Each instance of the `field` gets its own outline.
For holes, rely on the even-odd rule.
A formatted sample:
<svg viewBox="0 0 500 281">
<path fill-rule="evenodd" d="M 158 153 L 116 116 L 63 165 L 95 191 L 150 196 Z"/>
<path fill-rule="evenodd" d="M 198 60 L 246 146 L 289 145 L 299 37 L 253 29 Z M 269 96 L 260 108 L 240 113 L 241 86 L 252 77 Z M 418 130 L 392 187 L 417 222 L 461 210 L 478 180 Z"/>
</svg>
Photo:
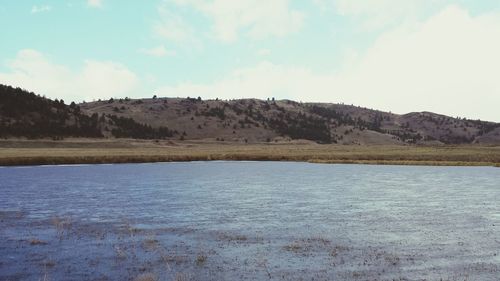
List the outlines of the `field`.
<svg viewBox="0 0 500 281">
<path fill-rule="evenodd" d="M 76 164 L 127 163 L 189 161 L 227 160 L 242 161 L 293 161 L 323 163 L 384 164 L 409 165 L 475 166 L 500 166 L 500 146 L 479 146 L 475 145 L 457 146 L 385 146 L 323 145 L 307 142 L 246 144 L 242 143 L 198 141 L 185 141 L 181 142 L 165 141 L 113 140 L 96 140 L 74 139 L 76 140 L 54 141 L 4 140 L 0 141 L 0 165 L 6 166 L 19 165 Z"/>
</svg>

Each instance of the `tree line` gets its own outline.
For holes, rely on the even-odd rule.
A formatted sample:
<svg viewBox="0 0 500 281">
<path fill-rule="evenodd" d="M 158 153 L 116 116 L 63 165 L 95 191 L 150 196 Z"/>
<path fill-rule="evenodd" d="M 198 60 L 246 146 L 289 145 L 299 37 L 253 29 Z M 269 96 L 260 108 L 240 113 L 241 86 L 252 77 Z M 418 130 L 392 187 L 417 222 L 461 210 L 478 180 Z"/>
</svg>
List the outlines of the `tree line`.
<svg viewBox="0 0 500 281">
<path fill-rule="evenodd" d="M 100 138 L 106 136 L 102 133 L 109 130 L 112 136 L 120 138 L 157 139 L 170 137 L 178 133 L 165 127 L 154 128 L 148 125 L 141 124 L 130 118 L 120 117 L 113 115 L 103 115 L 99 116 L 97 113 L 90 115 L 83 113 L 78 105 L 73 102 L 67 106 L 63 100 L 52 100 L 22 89 L 0 84 L 0 137 L 24 137 L 32 139 L 41 138 L 46 138 L 61 139 L 65 137 L 77 137 Z"/>
</svg>

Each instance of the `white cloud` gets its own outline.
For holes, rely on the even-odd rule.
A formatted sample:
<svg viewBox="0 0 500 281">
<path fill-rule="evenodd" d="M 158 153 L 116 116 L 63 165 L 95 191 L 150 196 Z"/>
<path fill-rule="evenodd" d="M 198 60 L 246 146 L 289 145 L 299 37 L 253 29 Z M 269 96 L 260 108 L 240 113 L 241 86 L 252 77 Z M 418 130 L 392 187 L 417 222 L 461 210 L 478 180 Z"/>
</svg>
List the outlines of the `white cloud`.
<svg viewBox="0 0 500 281">
<path fill-rule="evenodd" d="M 102 5 L 102 0 L 87 0 L 87 5 L 91 7 L 97 8 L 101 8 L 103 4 Z"/>
<path fill-rule="evenodd" d="M 346 16 L 351 18 L 358 22 L 363 29 L 368 30 L 378 29 L 390 26 L 395 26 L 403 22 L 413 22 L 418 20 L 418 17 L 433 9 L 438 9 L 446 6 L 448 2 L 453 2 L 448 0 L 403 0 L 374 0 L 364 1 L 342 0 L 314 0 L 314 3 L 323 10 L 333 10 L 338 14 L 342 16 Z"/>
<path fill-rule="evenodd" d="M 31 10 L 31 13 L 34 14 L 46 12 L 48 12 L 52 10 L 52 7 L 47 5 L 44 5 L 40 6 L 34 5 Z"/>
<path fill-rule="evenodd" d="M 311 86 L 311 82 L 317 78 L 309 71 L 301 68 L 293 68 L 275 65 L 269 62 L 261 62 L 257 66 L 235 70 L 222 79 L 211 84 L 198 84 L 186 83 L 178 85 L 174 87 L 164 87 L 155 91 L 163 96 L 202 96 L 208 98 L 221 98 L 225 99 L 254 97 L 257 98 L 265 98 L 273 96 L 280 97 L 294 97 L 298 98 L 305 93 L 309 92 Z"/>
<path fill-rule="evenodd" d="M 165 87 L 157 91 L 163 95 L 172 96 L 202 96 L 206 98 L 269 97 L 286 98 L 307 101 L 346 102 L 401 113 L 427 110 L 446 114 L 500 121 L 500 113 L 497 108 L 500 103 L 500 52 L 500 14 L 484 14 L 475 18 L 468 14 L 466 10 L 456 6 L 450 6 L 422 23 L 403 26 L 381 35 L 366 53 L 357 56 L 349 55 L 349 65 L 339 72 L 317 74 L 306 68 L 275 65 L 268 62 L 263 62 L 253 67 L 235 70 L 222 79 L 210 84 L 200 84 L 186 83 L 171 87 Z"/>
<path fill-rule="evenodd" d="M 189 6 L 201 12 L 206 16 L 213 21 L 213 32 L 216 38 L 225 42 L 231 42 L 238 39 L 239 33 L 243 33 L 252 39 L 264 39 L 270 37 L 281 37 L 297 31 L 303 26 L 304 18 L 304 14 L 296 10 L 290 9 L 288 0 L 240 0 L 236 1 L 232 0 L 173 0 L 179 5 Z"/>
<path fill-rule="evenodd" d="M 423 1 L 413 0 L 407 0 L 403 1 L 399 0 L 379 0 L 363 1 L 341 0 L 336 0 L 335 5 L 336 11 L 341 15 L 358 17 L 364 21 L 363 24 L 365 28 L 377 28 L 396 23 L 400 21 L 415 17 L 418 11 L 422 6 Z"/>
<path fill-rule="evenodd" d="M 500 104 L 500 81 L 497 74 L 500 70 L 500 14 L 494 14 L 472 17 L 462 7 L 450 6 L 423 23 L 409 27 L 401 27 L 393 31 L 383 34 L 361 59 L 357 67 L 337 77 L 335 88 L 339 91 L 350 93 L 351 99 L 357 103 L 366 103 L 380 108 L 397 110 L 403 112 L 415 110 L 423 110 L 440 111 L 449 114 L 500 120 L 500 115 L 492 104 Z"/>
<path fill-rule="evenodd" d="M 159 46 L 148 49 L 140 49 L 139 52 L 143 54 L 156 57 L 175 56 L 177 52 L 168 50 L 162 45 Z"/>
<path fill-rule="evenodd" d="M 267 49 L 260 49 L 257 51 L 257 55 L 262 56 L 267 56 L 271 55 L 272 51 L 271 53 L 271 50 Z"/>
<path fill-rule="evenodd" d="M 4 73 L 0 73 L 0 83 L 16 86 L 53 98 L 63 98 L 69 101 L 74 101 L 89 100 L 101 98 L 131 95 L 138 85 L 138 79 L 136 75 L 124 66 L 118 63 L 89 60 L 85 61 L 82 69 L 75 71 L 65 66 L 54 63 L 47 57 L 38 51 L 28 49 L 19 51 L 16 57 L 7 64 L 8 71 Z"/>
<path fill-rule="evenodd" d="M 197 42 L 193 29 L 183 18 L 176 14 L 170 11 L 170 9 L 165 5 L 161 5 L 158 9 L 160 16 L 160 20 L 156 22 L 153 28 L 155 33 L 159 36 L 168 40 L 178 43 L 190 43 Z"/>
</svg>

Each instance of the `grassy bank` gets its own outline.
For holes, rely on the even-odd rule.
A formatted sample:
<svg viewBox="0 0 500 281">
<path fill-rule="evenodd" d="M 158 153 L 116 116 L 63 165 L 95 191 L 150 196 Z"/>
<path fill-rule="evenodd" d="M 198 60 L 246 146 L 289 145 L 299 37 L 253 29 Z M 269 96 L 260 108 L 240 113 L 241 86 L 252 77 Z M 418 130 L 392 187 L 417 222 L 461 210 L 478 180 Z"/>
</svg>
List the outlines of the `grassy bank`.
<svg viewBox="0 0 500 281">
<path fill-rule="evenodd" d="M 47 141 L 0 141 L 0 165 L 6 166 L 19 165 L 76 164 L 127 163 L 158 162 L 187 161 L 230 160 L 238 161 L 242 160 L 259 161 L 297 161 L 317 163 L 379 164 L 410 165 L 487 166 L 500 166 L 500 147 L 492 146 L 448 146 L 432 147 L 410 146 L 356 146 L 301 144 L 248 144 L 201 142 L 172 142 L 168 141 L 154 142 L 126 140 L 116 141 L 108 141 L 78 140 L 57 142 Z"/>
</svg>

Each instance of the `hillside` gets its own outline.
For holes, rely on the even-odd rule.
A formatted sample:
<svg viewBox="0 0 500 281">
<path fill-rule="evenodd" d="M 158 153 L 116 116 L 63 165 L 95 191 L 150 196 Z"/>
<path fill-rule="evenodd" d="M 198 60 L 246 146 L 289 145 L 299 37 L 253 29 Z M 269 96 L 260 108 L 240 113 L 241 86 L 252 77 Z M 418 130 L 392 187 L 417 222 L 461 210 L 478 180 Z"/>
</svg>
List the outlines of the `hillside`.
<svg viewBox="0 0 500 281">
<path fill-rule="evenodd" d="M 263 100 L 251 99 L 229 100 L 206 100 L 190 98 L 111 99 L 109 100 L 67 105 L 61 100 L 51 100 L 17 88 L 0 85 L 0 137 L 6 138 L 15 137 L 60 139 L 70 137 L 198 140 L 251 143 L 262 142 L 308 142 L 365 145 L 390 144 L 400 145 L 409 144 L 500 144 L 500 124 L 484 121 L 450 117 L 429 112 L 418 112 L 401 115 L 354 106 L 341 104 L 311 103 L 300 103 L 288 100 Z"/>
<path fill-rule="evenodd" d="M 173 136 L 173 132 L 163 127 L 153 128 L 150 126 L 138 123 L 131 119 L 124 117 L 118 117 L 112 114 L 87 114 L 80 109 L 80 106 L 73 103 L 66 105 L 63 100 L 51 100 L 21 89 L 8 86 L 0 85 L 0 137 L 9 138 L 9 137 L 44 138 L 60 139 L 67 137 L 101 138 L 106 136 L 140 138 L 144 138 L 148 139 L 169 137 Z"/>
<path fill-rule="evenodd" d="M 489 122 L 450 117 L 428 112 L 412 113 L 401 115 L 342 104 L 302 103 L 286 100 L 267 100 L 247 99 L 223 101 L 219 100 L 205 100 L 190 98 L 153 98 L 136 100 L 124 99 L 92 102 L 79 105 L 86 114 L 112 114 L 133 119 L 140 123 L 148 124 L 154 127 L 165 126 L 180 133 L 176 138 L 189 139 L 206 139 L 224 141 L 251 142 L 278 142 L 303 139 L 321 143 L 358 144 L 402 144 L 413 143 L 436 144 L 463 144 L 480 143 L 487 144 L 500 143 L 500 124 Z"/>
</svg>

